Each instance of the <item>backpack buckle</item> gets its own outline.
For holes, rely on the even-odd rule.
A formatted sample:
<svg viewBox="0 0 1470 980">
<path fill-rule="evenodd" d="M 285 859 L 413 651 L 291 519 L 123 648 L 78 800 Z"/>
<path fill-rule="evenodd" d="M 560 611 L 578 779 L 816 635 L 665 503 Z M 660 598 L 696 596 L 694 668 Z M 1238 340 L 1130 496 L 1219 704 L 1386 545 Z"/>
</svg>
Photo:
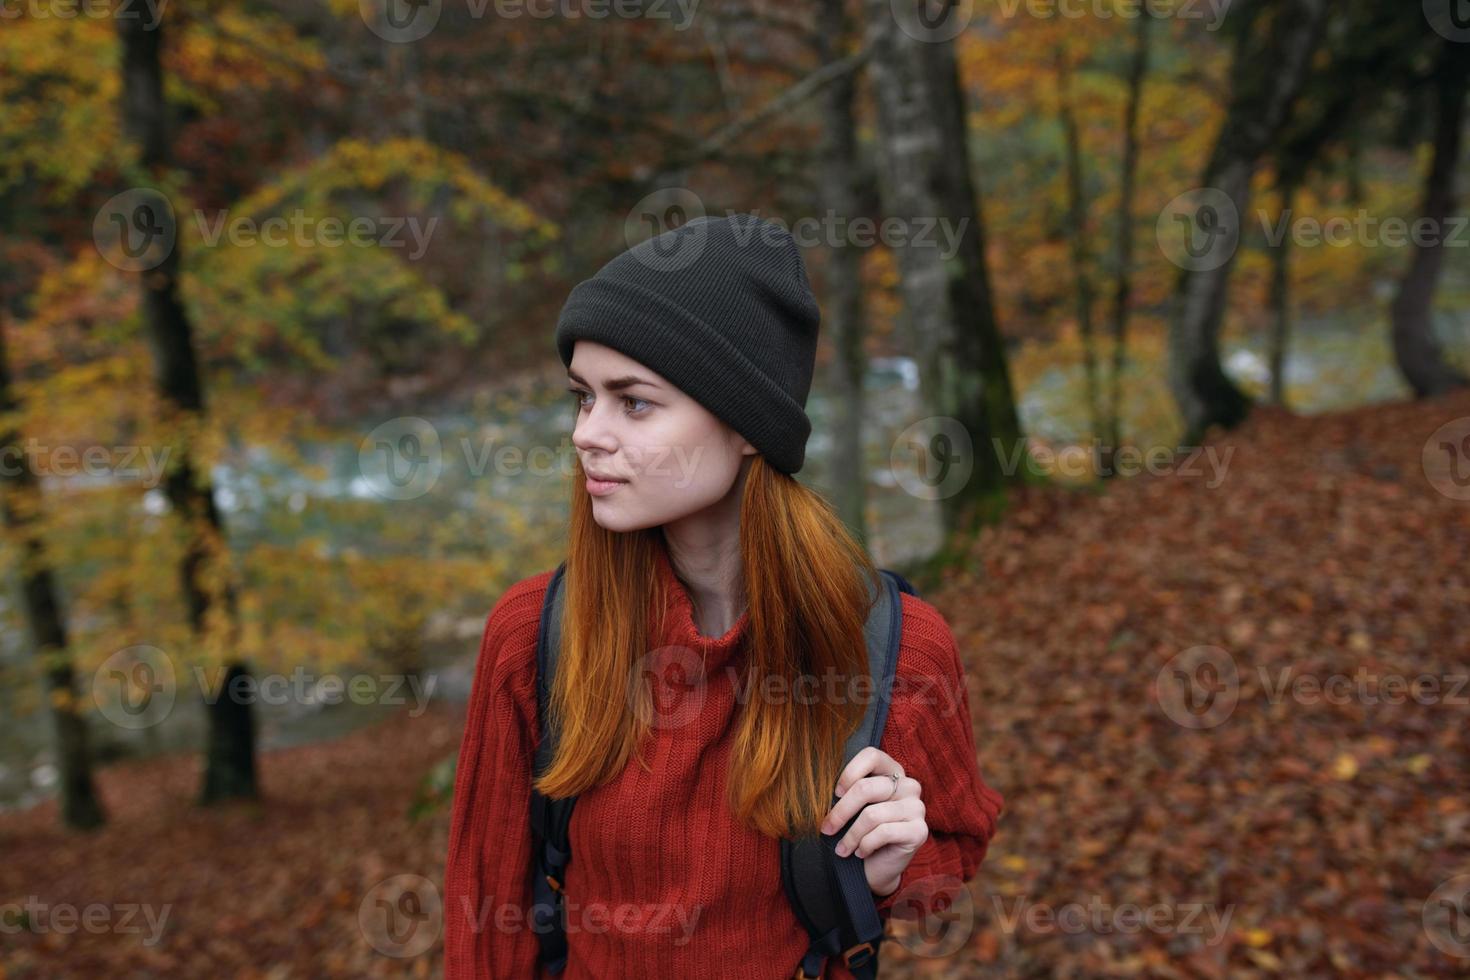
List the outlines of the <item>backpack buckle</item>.
<svg viewBox="0 0 1470 980">
<path fill-rule="evenodd" d="M 863 942 L 845 950 L 843 954 L 844 962 L 849 968 L 863 966 L 874 956 L 874 949 L 871 942 Z"/>
</svg>

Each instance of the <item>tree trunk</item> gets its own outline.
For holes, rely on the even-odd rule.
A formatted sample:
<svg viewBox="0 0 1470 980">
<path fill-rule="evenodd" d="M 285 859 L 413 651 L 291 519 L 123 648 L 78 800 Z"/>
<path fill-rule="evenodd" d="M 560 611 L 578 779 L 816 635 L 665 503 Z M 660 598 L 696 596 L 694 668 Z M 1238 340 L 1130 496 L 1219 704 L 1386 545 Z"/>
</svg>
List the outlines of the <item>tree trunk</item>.
<svg viewBox="0 0 1470 980">
<path fill-rule="evenodd" d="M 141 272 L 145 321 L 154 362 L 157 388 L 172 431 L 180 434 L 176 466 L 165 477 L 166 495 L 185 529 L 186 543 L 178 574 L 194 635 L 203 634 L 211 599 L 205 583 L 205 563 L 211 559 L 226 561 L 221 517 L 215 507 L 212 480 L 196 479 L 188 433 L 204 412 L 203 392 L 187 314 L 177 294 L 179 247 L 177 240 L 157 266 Z M 140 17 L 118 17 L 117 27 L 123 50 L 122 102 L 124 131 L 139 149 L 139 161 L 146 175 L 160 175 L 170 165 L 160 53 L 163 27 L 148 28 Z M 217 697 L 207 701 L 208 739 L 201 803 L 210 803 L 230 797 L 257 797 L 252 709 L 250 699 L 235 700 L 236 687 L 228 686 Z M 233 587 L 225 586 L 222 598 L 232 631 L 236 622 Z M 226 663 L 225 680 L 249 676 L 242 662 Z"/>
<path fill-rule="evenodd" d="M 1149 59 L 1149 34 L 1153 15 L 1145 7 L 1137 19 L 1134 49 L 1128 75 L 1128 96 L 1123 127 L 1124 143 L 1121 169 L 1116 252 L 1117 268 L 1113 291 L 1111 317 L 1112 357 L 1103 451 L 1099 463 L 1103 474 L 1110 477 L 1115 471 L 1115 456 L 1121 445 L 1121 383 L 1126 361 L 1126 338 L 1131 300 L 1134 233 L 1133 209 L 1140 148 L 1139 116 Z"/>
<path fill-rule="evenodd" d="M 1326 0 L 1239 0 L 1231 15 L 1243 19 L 1234 54 L 1231 95 L 1225 119 L 1201 183 L 1234 214 L 1216 215 L 1221 221 L 1232 222 L 1235 241 L 1220 262 L 1182 272 L 1175 295 L 1169 350 L 1169 382 L 1184 421 L 1184 444 L 1201 442 L 1212 425 L 1233 427 L 1248 415 L 1250 401 L 1226 376 L 1220 364 L 1218 339 L 1226 308 L 1227 289 L 1243 220 L 1249 211 L 1251 181 L 1258 160 L 1281 130 L 1306 79 L 1311 57 L 1319 42 L 1326 11 Z M 1208 230 L 1203 209 L 1196 225 Z"/>
<path fill-rule="evenodd" d="M 42 660 L 55 739 L 55 750 L 60 776 L 60 811 L 64 825 L 77 830 L 93 829 L 105 823 L 106 815 L 94 786 L 87 719 L 78 709 L 74 672 L 56 586 L 34 523 L 42 499 L 34 474 L 28 465 L 0 468 L 0 483 L 5 488 L 0 500 L 0 514 L 12 540 L 20 546 L 23 557 L 20 570 L 23 598 L 23 611 L 36 655 Z M 12 390 L 4 339 L 0 333 L 0 410 L 8 416 L 18 408 Z M 22 459 L 20 432 L 9 428 L 0 435 L 0 444 L 7 450 L 7 458 Z"/>
<path fill-rule="evenodd" d="M 896 247 L 907 324 L 919 365 L 924 399 L 931 415 L 954 420 L 971 443 L 973 468 L 961 485 L 935 487 L 943 508 L 947 544 L 935 561 L 943 562 L 979 524 L 993 519 L 1003 508 L 1006 478 L 1020 479 L 1024 449 L 985 264 L 983 218 L 970 176 L 963 102 L 951 41 L 923 41 L 898 28 L 887 0 L 867 0 L 868 39 L 872 52 L 870 68 L 878 115 L 878 140 L 884 173 L 882 184 L 885 214 L 905 223 L 906 239 Z M 955 462 L 966 463 L 948 436 L 934 439 L 941 475 Z M 956 255 L 947 258 L 941 250 L 946 241 L 933 226 L 942 218 L 955 238 Z"/>
<path fill-rule="evenodd" d="M 865 357 L 863 343 L 866 330 L 862 276 L 862 252 L 849 242 L 833 242 L 828 253 L 826 322 L 835 348 L 830 377 L 835 407 L 835 431 L 831 486 L 835 509 L 856 537 L 866 545 L 868 533 L 866 521 L 867 483 L 863 447 Z M 824 90 L 822 116 L 824 128 L 822 191 L 825 205 L 833 213 L 854 218 L 867 213 L 864 202 L 873 198 L 872 190 L 863 186 L 867 178 L 858 164 L 859 154 L 853 108 L 856 85 L 855 74 L 845 73 Z M 824 63 L 836 63 L 842 56 L 852 34 L 842 0 L 823 0 L 817 37 Z"/>
<path fill-rule="evenodd" d="M 1392 340 L 1398 366 L 1417 398 L 1431 397 L 1467 384 L 1467 378 L 1444 360 L 1441 347 L 1433 333 L 1433 304 L 1445 256 L 1444 236 L 1456 199 L 1455 179 L 1460 157 L 1469 59 L 1461 42 L 1445 40 L 1436 70 L 1436 118 L 1433 160 L 1425 185 L 1421 217 L 1429 221 L 1434 235 L 1429 243 L 1414 242 L 1410 263 L 1391 308 Z"/>
<path fill-rule="evenodd" d="M 1065 43 L 1059 43 L 1055 51 L 1058 95 L 1058 112 L 1063 131 L 1069 220 L 1070 251 L 1076 297 L 1076 312 L 1083 353 L 1086 403 L 1090 433 L 1100 436 L 1103 430 L 1100 408 L 1097 352 L 1093 324 L 1094 291 L 1087 238 L 1088 215 L 1079 131 L 1071 100 L 1070 69 Z"/>
<path fill-rule="evenodd" d="M 1270 340 L 1269 361 L 1270 378 L 1269 403 L 1278 407 L 1286 407 L 1285 386 L 1285 369 L 1290 330 L 1290 271 L 1289 267 L 1290 233 L 1283 234 L 1279 242 L 1272 246 L 1272 274 L 1269 305 L 1272 312 L 1272 331 Z M 1288 183 L 1279 188 L 1282 228 L 1289 228 L 1294 210 L 1295 187 Z"/>
</svg>

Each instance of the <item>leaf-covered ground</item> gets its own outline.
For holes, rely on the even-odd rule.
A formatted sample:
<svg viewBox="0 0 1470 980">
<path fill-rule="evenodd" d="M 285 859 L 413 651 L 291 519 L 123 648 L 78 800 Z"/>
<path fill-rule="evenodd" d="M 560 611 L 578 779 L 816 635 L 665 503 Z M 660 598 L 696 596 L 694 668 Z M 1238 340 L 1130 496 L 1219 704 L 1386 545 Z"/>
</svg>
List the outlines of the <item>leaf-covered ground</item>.
<svg viewBox="0 0 1470 980">
<path fill-rule="evenodd" d="M 1426 477 L 1424 446 L 1442 425 L 1463 418 L 1456 437 L 1470 436 L 1470 395 L 1381 407 L 1306 419 L 1264 410 L 1215 445 L 1225 472 L 1147 476 L 1118 483 L 1103 496 L 1047 490 L 1027 493 L 1008 521 L 977 542 L 971 574 L 957 577 L 937 598 L 966 655 L 982 772 L 1008 799 L 999 833 L 970 891 L 973 928 L 960 952 L 940 958 L 904 956 L 911 970 L 959 976 L 1470 976 L 1469 879 L 1470 826 L 1470 502 L 1445 495 L 1447 451 L 1435 441 Z M 1197 671 L 1219 700 L 1190 715 L 1174 667 Z M 889 947 L 944 950 L 959 938 L 936 934 Z M 1431 940 L 1463 941 L 1443 953 Z M 950 928 L 962 932 L 971 920 L 959 914 Z M 1423 915 L 1431 896 L 1442 917 Z"/>
<path fill-rule="evenodd" d="M 951 622 L 966 658 L 982 771 L 1008 804 L 986 862 L 943 928 L 897 923 L 884 955 L 884 976 L 1424 977 L 1470 975 L 1470 949 L 1453 945 L 1470 927 L 1455 876 L 1470 873 L 1470 503 L 1436 489 L 1423 464 L 1426 441 L 1445 423 L 1470 416 L 1470 395 L 1305 419 L 1265 410 L 1214 444 L 1217 464 L 1116 482 L 1103 493 L 1027 489 L 1007 521 L 978 541 L 970 570 L 929 596 Z M 265 753 L 260 760 L 266 805 L 194 809 L 199 763 L 193 756 L 114 764 L 99 774 L 110 825 L 87 838 L 56 831 L 54 803 L 0 818 L 0 906 L 24 904 L 32 894 L 51 911 L 100 905 L 100 928 L 16 928 L 9 908 L 0 953 L 2 977 L 435 977 L 441 969 L 432 903 L 441 885 L 448 813 L 413 822 L 407 814 L 422 776 L 457 747 L 464 713 L 437 703 L 418 719 L 406 715 L 331 742 Z M 387 956 L 372 947 L 385 927 L 420 955 Z M 163 916 L 159 942 L 136 902 Z"/>
<path fill-rule="evenodd" d="M 33 894 L 54 913 L 74 907 L 78 922 L 64 929 L 52 924 L 0 936 L 0 978 L 221 978 L 429 977 L 438 971 L 437 956 L 385 956 L 372 946 L 391 915 L 378 900 L 389 900 L 398 912 L 391 922 L 402 945 L 383 944 L 397 952 L 426 930 L 438 948 L 432 901 L 441 886 L 448 818 L 439 815 L 414 823 L 407 814 L 424 773 L 457 748 L 464 713 L 436 702 L 416 719 L 405 709 L 386 723 L 328 742 L 262 753 L 258 762 L 264 805 L 235 803 L 207 812 L 192 806 L 199 787 L 199 757 L 184 756 L 119 763 L 100 771 L 100 790 L 112 820 L 93 836 L 75 837 L 57 831 L 54 801 L 0 820 L 0 906 L 20 904 Z M 106 907 L 98 929 L 83 928 L 85 908 L 96 903 Z"/>
</svg>

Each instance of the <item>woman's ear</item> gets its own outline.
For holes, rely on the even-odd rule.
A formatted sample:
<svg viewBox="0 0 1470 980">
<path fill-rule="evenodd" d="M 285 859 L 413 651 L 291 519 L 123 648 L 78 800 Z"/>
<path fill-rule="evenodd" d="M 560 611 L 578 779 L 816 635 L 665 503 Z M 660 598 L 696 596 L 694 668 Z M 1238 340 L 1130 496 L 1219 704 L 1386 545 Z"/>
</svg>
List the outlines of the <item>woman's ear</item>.
<svg viewBox="0 0 1470 980">
<path fill-rule="evenodd" d="M 752 456 L 757 455 L 759 451 L 743 436 L 731 426 L 725 423 L 724 427 L 730 439 L 730 444 L 737 448 L 742 456 Z"/>
</svg>

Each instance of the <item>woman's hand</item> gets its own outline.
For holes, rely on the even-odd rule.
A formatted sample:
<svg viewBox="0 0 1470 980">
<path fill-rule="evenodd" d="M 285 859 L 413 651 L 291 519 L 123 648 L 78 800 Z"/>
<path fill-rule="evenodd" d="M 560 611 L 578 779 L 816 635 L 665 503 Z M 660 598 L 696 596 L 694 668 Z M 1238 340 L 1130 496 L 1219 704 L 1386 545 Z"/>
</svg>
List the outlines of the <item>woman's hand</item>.
<svg viewBox="0 0 1470 980">
<path fill-rule="evenodd" d="M 890 756 L 873 746 L 868 746 L 855 755 L 840 775 L 834 792 L 841 798 L 825 818 L 821 828 L 824 835 L 836 832 L 856 813 L 861 812 L 836 845 L 836 853 L 841 856 L 855 852 L 863 861 L 870 890 L 881 896 L 887 896 L 897 889 L 902 874 L 929 834 L 919 781 L 905 776 L 903 767 Z M 889 773 L 900 776 L 896 784 Z"/>
</svg>

